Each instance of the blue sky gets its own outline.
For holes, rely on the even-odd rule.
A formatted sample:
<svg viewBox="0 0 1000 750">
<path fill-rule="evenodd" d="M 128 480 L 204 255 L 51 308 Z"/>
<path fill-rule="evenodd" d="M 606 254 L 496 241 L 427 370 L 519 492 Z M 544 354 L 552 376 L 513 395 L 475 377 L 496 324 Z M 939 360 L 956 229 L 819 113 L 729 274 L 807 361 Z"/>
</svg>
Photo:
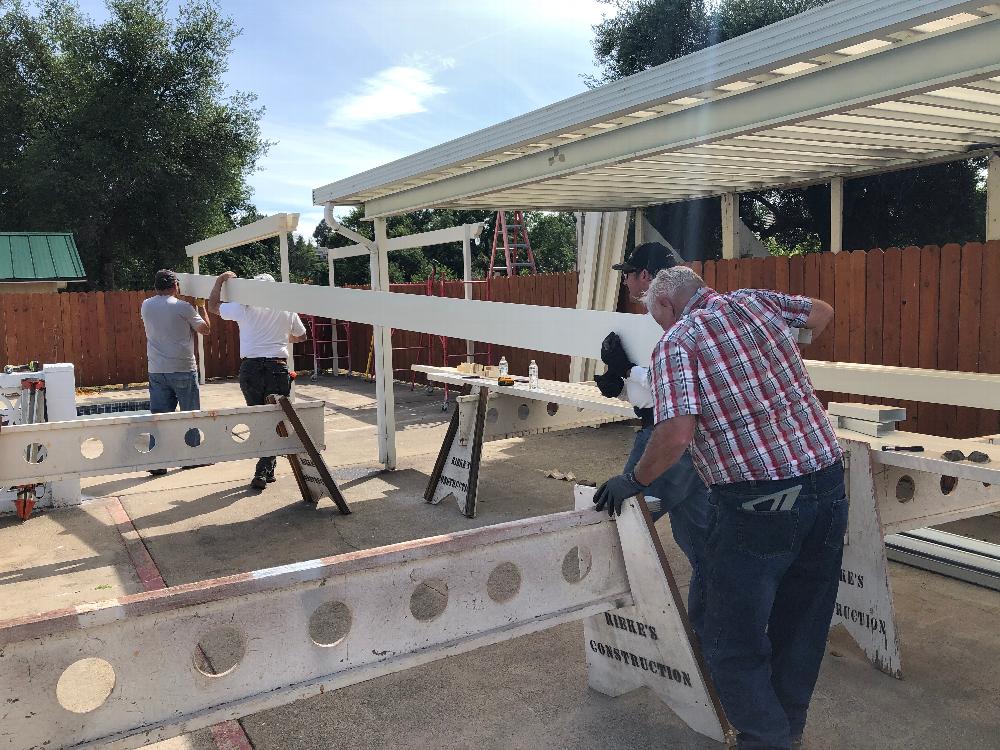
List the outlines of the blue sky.
<svg viewBox="0 0 1000 750">
<path fill-rule="evenodd" d="M 610 8 L 594 0 L 284 0 L 221 0 L 221 7 L 244 31 L 235 43 L 226 80 L 232 90 L 255 91 L 266 111 L 262 121 L 263 137 L 277 142 L 251 179 L 256 207 L 266 214 L 282 211 L 301 212 L 300 232 L 308 237 L 323 214 L 310 204 L 312 189 L 584 91 L 581 75 L 593 73 L 592 28 Z M 80 0 L 81 9 L 98 20 L 106 16 L 103 0 Z"/>
</svg>

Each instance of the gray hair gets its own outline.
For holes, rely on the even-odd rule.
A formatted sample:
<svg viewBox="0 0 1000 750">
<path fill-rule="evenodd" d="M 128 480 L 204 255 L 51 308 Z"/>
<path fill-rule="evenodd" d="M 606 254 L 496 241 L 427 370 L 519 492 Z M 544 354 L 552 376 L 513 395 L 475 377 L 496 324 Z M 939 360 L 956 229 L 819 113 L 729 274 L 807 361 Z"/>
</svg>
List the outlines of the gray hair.
<svg viewBox="0 0 1000 750">
<path fill-rule="evenodd" d="M 704 280 L 690 268 L 685 266 L 675 266 L 670 268 L 661 270 L 655 276 L 642 299 L 648 310 L 653 299 L 665 296 L 673 303 L 681 300 L 686 301 L 697 291 L 706 286 Z"/>
</svg>

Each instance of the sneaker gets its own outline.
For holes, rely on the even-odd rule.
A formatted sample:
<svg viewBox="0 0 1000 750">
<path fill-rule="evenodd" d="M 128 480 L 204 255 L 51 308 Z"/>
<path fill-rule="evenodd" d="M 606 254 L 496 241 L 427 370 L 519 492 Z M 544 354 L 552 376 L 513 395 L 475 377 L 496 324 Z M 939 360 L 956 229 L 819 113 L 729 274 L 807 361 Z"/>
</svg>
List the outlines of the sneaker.
<svg viewBox="0 0 1000 750">
<path fill-rule="evenodd" d="M 148 473 L 153 476 L 159 476 L 167 474 L 167 468 L 159 468 L 157 469 L 148 470 Z"/>
<path fill-rule="evenodd" d="M 790 746 L 792 750 L 803 750 L 803 742 L 802 735 L 795 736 L 797 737 L 792 737 Z"/>
<path fill-rule="evenodd" d="M 266 483 L 272 483 L 276 481 L 276 478 L 273 472 L 272 473 L 265 475 L 265 479 Z"/>
<path fill-rule="evenodd" d="M 256 475 L 252 480 L 250 484 L 251 488 L 258 490 L 264 490 L 266 487 L 266 478 L 261 475 Z"/>
</svg>

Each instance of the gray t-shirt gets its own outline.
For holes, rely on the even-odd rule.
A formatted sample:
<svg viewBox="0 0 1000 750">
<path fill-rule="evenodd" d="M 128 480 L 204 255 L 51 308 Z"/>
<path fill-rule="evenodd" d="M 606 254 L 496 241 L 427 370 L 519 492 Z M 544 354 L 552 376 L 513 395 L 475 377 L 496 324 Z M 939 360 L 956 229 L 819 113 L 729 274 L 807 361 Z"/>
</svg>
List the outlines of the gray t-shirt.
<svg viewBox="0 0 1000 750">
<path fill-rule="evenodd" d="M 196 364 L 192 334 L 195 327 L 205 322 L 191 304 L 170 295 L 158 295 L 147 299 L 142 303 L 141 314 L 145 327 L 147 342 L 148 373 L 166 373 L 196 371 Z"/>
</svg>

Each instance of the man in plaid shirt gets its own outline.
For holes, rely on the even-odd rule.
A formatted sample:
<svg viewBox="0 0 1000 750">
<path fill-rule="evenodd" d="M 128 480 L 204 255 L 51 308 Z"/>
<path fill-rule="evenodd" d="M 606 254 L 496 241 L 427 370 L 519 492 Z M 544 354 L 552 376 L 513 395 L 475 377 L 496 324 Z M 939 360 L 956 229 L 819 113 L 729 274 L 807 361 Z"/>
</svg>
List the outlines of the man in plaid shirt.
<svg viewBox="0 0 1000 750">
<path fill-rule="evenodd" d="M 818 336 L 833 317 L 833 309 L 822 301 L 757 289 L 718 294 L 689 268 L 677 267 L 659 272 L 645 296 L 646 306 L 665 332 L 653 353 L 651 371 L 657 426 L 634 472 L 610 479 L 598 490 L 594 501 L 612 514 L 678 458 L 689 444 L 696 469 L 710 489 L 712 510 L 704 569 L 703 650 L 728 718 L 739 731 L 740 750 L 786 750 L 800 746 L 808 706 L 819 671 L 837 594 L 847 513 L 841 448 L 803 365 L 792 328 L 809 328 Z"/>
</svg>

